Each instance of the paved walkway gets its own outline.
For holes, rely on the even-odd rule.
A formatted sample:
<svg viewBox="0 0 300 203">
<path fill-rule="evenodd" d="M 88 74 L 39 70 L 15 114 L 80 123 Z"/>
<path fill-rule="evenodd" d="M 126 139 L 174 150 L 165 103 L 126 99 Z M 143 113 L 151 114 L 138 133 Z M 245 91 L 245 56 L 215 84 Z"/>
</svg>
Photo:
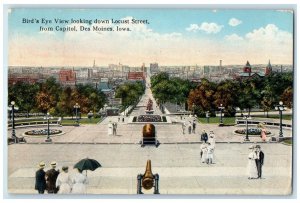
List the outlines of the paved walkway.
<svg viewBox="0 0 300 203">
<path fill-rule="evenodd" d="M 74 174 L 73 165 L 79 160 L 86 157 L 92 158 L 97 160 L 101 163 L 102 167 L 93 172 L 89 171 L 87 173 L 89 179 L 88 190 L 88 194 L 136 194 L 137 174 L 144 173 L 147 160 L 151 158 L 152 166 L 152 172 L 160 175 L 159 189 L 161 194 L 194 194 L 205 195 L 212 194 L 275 195 L 285 195 L 290 194 L 291 190 L 292 158 L 292 147 L 277 143 L 271 144 L 261 144 L 263 150 L 265 154 L 265 163 L 263 167 L 263 179 L 248 180 L 246 172 L 247 158 L 249 152 L 248 148 L 251 144 L 232 144 L 220 143 L 216 145 L 214 164 L 210 165 L 200 162 L 199 155 L 199 144 L 162 144 L 158 148 L 147 146 L 143 148 L 138 145 L 132 144 L 116 144 L 112 145 L 102 144 L 76 144 L 34 145 L 30 144 L 10 145 L 8 148 L 8 192 L 12 194 L 37 194 L 34 190 L 34 174 L 37 169 L 36 165 L 43 160 L 49 169 L 49 163 L 54 160 L 58 162 L 58 169 L 67 164 L 71 170 L 70 174 Z M 153 190 L 148 191 L 142 190 L 146 193 L 151 194 Z M 22 156 L 25 152 L 27 156 Z"/>
</svg>

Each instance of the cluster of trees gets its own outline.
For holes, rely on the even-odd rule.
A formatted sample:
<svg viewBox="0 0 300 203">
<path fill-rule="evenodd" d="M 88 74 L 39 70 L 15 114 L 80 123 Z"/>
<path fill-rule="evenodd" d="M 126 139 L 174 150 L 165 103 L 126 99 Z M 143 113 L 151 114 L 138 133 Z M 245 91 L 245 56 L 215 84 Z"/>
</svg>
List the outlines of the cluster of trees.
<svg viewBox="0 0 300 203">
<path fill-rule="evenodd" d="M 66 116 L 73 115 L 74 111 L 74 106 L 77 102 L 80 106 L 80 113 L 87 113 L 92 110 L 93 112 L 97 111 L 104 106 L 106 100 L 106 96 L 100 91 L 95 88 L 91 85 L 77 85 L 73 88 L 69 87 L 64 87 L 56 82 L 55 78 L 51 77 L 42 83 L 31 84 L 22 82 L 17 82 L 16 84 L 8 86 L 8 97 L 9 101 L 15 101 L 18 107 L 20 112 L 41 112 L 45 113 L 49 112 L 51 115 L 58 116 Z"/>
<path fill-rule="evenodd" d="M 240 80 L 226 80 L 218 83 L 212 82 L 206 79 L 202 79 L 200 84 L 197 85 L 187 80 L 183 80 L 179 78 L 169 78 L 168 73 L 163 72 L 151 77 L 152 92 L 156 100 L 161 104 L 168 102 L 180 104 L 187 103 L 188 109 L 195 112 L 199 116 L 205 116 L 205 114 L 208 110 L 213 116 L 215 111 L 218 111 L 221 103 L 225 107 L 224 112 L 226 116 L 231 116 L 235 115 L 238 106 L 242 110 L 246 109 L 250 113 L 251 109 L 256 108 L 260 108 L 267 112 L 273 109 L 281 100 L 288 108 L 292 108 L 293 102 L 293 73 L 280 73 L 274 72 L 262 78 L 260 77 L 256 77 Z"/>
<path fill-rule="evenodd" d="M 196 85 L 189 81 L 174 77 L 175 78 L 170 78 L 168 74 L 168 73 L 163 72 L 158 74 L 151 77 L 151 89 L 154 96 L 159 106 L 160 105 L 168 102 L 180 104 L 185 104 L 188 96 L 191 89 L 196 87 Z"/>
<path fill-rule="evenodd" d="M 144 93 L 145 89 L 145 85 L 140 81 L 135 81 L 137 82 L 128 82 L 117 87 L 117 88 L 115 92 L 115 97 L 117 98 L 121 98 L 122 100 L 122 104 L 123 110 L 130 106 L 131 105 L 135 105 L 140 99 L 140 98 Z"/>
<path fill-rule="evenodd" d="M 211 82 L 203 78 L 200 84 L 195 89 L 191 89 L 187 100 L 189 109 L 195 108 L 195 112 L 200 116 L 204 116 L 206 111 L 215 112 L 221 104 L 225 107 L 224 112 L 226 116 L 233 116 L 236 112 L 236 107 L 239 107 L 241 110 L 246 109 L 250 113 L 251 109 L 256 108 L 260 108 L 267 112 L 274 108 L 281 100 L 288 108 L 292 108 L 293 102 L 293 73 L 276 73 L 274 72 L 263 78 L 257 77 L 241 80 L 226 80 L 219 83 Z"/>
</svg>

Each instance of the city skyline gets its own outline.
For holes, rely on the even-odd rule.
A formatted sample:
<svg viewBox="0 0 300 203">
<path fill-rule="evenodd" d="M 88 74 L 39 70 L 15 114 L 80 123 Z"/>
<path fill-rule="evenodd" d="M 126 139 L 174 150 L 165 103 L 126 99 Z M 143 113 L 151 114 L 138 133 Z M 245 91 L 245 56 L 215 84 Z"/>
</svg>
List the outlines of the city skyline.
<svg viewBox="0 0 300 203">
<path fill-rule="evenodd" d="M 8 11 L 8 50 L 8 66 L 89 66 L 95 60 L 98 66 L 121 63 L 131 66 L 140 66 L 144 63 L 149 64 L 155 62 L 163 66 L 170 65 L 218 65 L 221 59 L 223 65 L 244 64 L 248 60 L 252 64 L 267 64 L 269 59 L 274 64 L 293 64 L 293 12 L 289 10 L 253 10 L 239 9 L 235 10 L 223 9 L 219 10 L 207 9 L 13 9 Z M 40 31 L 40 24 L 30 23 L 23 20 L 42 19 L 78 20 L 85 23 L 74 24 L 70 22 L 61 24 L 51 24 L 62 27 L 81 27 L 92 28 L 96 24 L 87 20 L 95 19 L 102 20 L 97 26 L 110 26 L 116 30 L 116 26 L 130 28 L 131 32 L 84 31 L 78 32 L 44 31 Z M 149 24 L 112 24 L 113 20 L 131 21 L 134 19 L 147 20 Z"/>
</svg>

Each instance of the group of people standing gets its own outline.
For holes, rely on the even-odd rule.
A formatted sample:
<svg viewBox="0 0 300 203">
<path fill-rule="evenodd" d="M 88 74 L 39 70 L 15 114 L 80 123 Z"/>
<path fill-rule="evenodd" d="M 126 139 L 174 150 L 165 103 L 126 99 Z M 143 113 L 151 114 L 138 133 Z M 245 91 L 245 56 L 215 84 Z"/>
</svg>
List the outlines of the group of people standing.
<svg viewBox="0 0 300 203">
<path fill-rule="evenodd" d="M 200 139 L 202 143 L 201 142 L 200 149 L 200 155 L 201 161 L 202 163 L 211 164 L 213 163 L 215 147 L 215 135 L 213 131 L 210 131 L 209 135 L 208 136 L 205 130 L 203 130 L 202 134 Z"/>
<path fill-rule="evenodd" d="M 185 134 L 186 127 L 188 130 L 188 134 L 195 133 L 196 131 L 196 120 L 194 119 L 193 121 L 183 122 L 182 121 L 182 126 L 183 134 Z"/>
<path fill-rule="evenodd" d="M 247 169 L 248 175 L 248 179 L 261 179 L 262 173 L 262 167 L 264 163 L 264 154 L 262 150 L 261 149 L 260 145 L 256 145 L 255 148 L 252 144 L 249 148 L 250 150 L 250 152 L 248 156 L 248 164 Z"/>
<path fill-rule="evenodd" d="M 56 162 L 51 162 L 50 166 L 52 168 L 45 172 L 44 170 L 45 166 L 45 165 L 44 161 L 39 164 L 39 168 L 36 172 L 35 179 L 35 190 L 37 190 L 39 194 L 44 194 L 45 190 L 50 194 L 86 194 L 86 186 L 88 182 L 88 180 L 86 176 L 82 174 L 81 170 L 77 169 L 77 173 L 70 175 L 68 171 L 68 167 L 63 165 L 61 173 L 59 170 L 56 170 Z"/>
</svg>

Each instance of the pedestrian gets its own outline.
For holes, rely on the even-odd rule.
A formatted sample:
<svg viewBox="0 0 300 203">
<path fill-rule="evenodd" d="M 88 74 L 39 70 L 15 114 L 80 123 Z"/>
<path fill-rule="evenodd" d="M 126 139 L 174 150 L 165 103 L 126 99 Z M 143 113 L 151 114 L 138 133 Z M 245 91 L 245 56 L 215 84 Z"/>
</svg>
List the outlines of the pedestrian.
<svg viewBox="0 0 300 203">
<path fill-rule="evenodd" d="M 208 150 L 207 145 L 204 141 L 204 145 L 202 149 L 202 153 L 201 162 L 204 163 L 206 162 L 207 164 L 207 154 Z"/>
<path fill-rule="evenodd" d="M 204 129 L 201 135 L 201 141 L 204 141 L 206 143 L 208 139 L 208 136 L 205 130 Z"/>
<path fill-rule="evenodd" d="M 264 154 L 261 149 L 260 145 L 256 145 L 255 149 L 256 157 L 255 161 L 256 163 L 258 178 L 262 179 L 261 178 L 262 172 L 262 167 L 264 163 Z"/>
<path fill-rule="evenodd" d="M 207 149 L 207 164 L 212 164 L 213 163 L 214 153 L 214 148 L 211 144 L 210 142 L 206 143 L 208 144 Z"/>
<path fill-rule="evenodd" d="M 113 123 L 112 125 L 111 121 L 109 121 L 108 126 L 108 135 L 113 135 Z"/>
<path fill-rule="evenodd" d="M 117 135 L 117 123 L 115 121 L 113 124 L 113 135 Z"/>
<path fill-rule="evenodd" d="M 44 192 L 46 188 L 46 183 L 45 172 L 44 170 L 45 164 L 44 162 L 40 162 L 39 164 L 39 168 L 36 172 L 35 177 L 35 190 L 37 190 L 39 194 L 44 194 Z"/>
<path fill-rule="evenodd" d="M 265 142 L 267 138 L 266 134 L 266 130 L 267 129 L 263 128 L 261 130 L 261 137 L 263 142 Z"/>
<path fill-rule="evenodd" d="M 120 122 L 120 117 L 118 117 L 118 122 Z"/>
<path fill-rule="evenodd" d="M 124 118 L 123 116 L 122 121 L 124 124 Z"/>
<path fill-rule="evenodd" d="M 213 147 L 214 149 L 215 147 L 215 135 L 213 131 L 210 131 L 207 142 L 209 142 Z"/>
<path fill-rule="evenodd" d="M 182 123 L 182 128 L 183 134 L 185 134 L 185 130 L 186 126 L 185 122 Z"/>
<path fill-rule="evenodd" d="M 256 156 L 254 149 L 254 146 L 251 145 L 249 148 L 250 150 L 250 152 L 248 156 L 248 163 L 247 167 L 248 179 L 256 179 L 258 176 L 257 170 L 256 161 L 255 161 L 257 157 Z"/>
<path fill-rule="evenodd" d="M 77 168 L 77 173 L 74 174 L 72 178 L 72 192 L 70 193 L 75 194 L 86 194 L 86 185 L 88 184 L 88 180 L 86 176 L 82 174 L 82 170 L 78 169 Z"/>
<path fill-rule="evenodd" d="M 192 122 L 193 128 L 193 133 L 195 133 L 196 125 L 196 120 L 193 120 L 193 124 Z"/>
<path fill-rule="evenodd" d="M 192 125 L 190 121 L 189 120 L 188 127 L 188 133 L 191 134 L 192 130 Z"/>
<path fill-rule="evenodd" d="M 52 166 L 50 167 L 52 168 L 47 171 L 45 177 L 46 175 L 46 189 L 48 193 L 48 194 L 52 194 L 52 193 L 56 194 L 58 192 L 58 188 L 56 186 L 56 181 L 59 174 L 59 170 L 57 170 L 55 169 L 57 164 L 56 163 L 55 161 L 51 162 L 50 166 Z"/>
<path fill-rule="evenodd" d="M 60 188 L 59 189 L 58 194 L 69 194 L 71 191 L 72 185 L 72 181 L 68 172 L 68 166 L 64 166 L 62 167 L 62 171 L 58 176 L 56 182 L 56 187 Z"/>
<path fill-rule="evenodd" d="M 204 149 L 204 148 L 208 147 L 207 146 L 205 142 L 202 142 L 200 146 L 200 159 L 202 160 Z"/>
</svg>

